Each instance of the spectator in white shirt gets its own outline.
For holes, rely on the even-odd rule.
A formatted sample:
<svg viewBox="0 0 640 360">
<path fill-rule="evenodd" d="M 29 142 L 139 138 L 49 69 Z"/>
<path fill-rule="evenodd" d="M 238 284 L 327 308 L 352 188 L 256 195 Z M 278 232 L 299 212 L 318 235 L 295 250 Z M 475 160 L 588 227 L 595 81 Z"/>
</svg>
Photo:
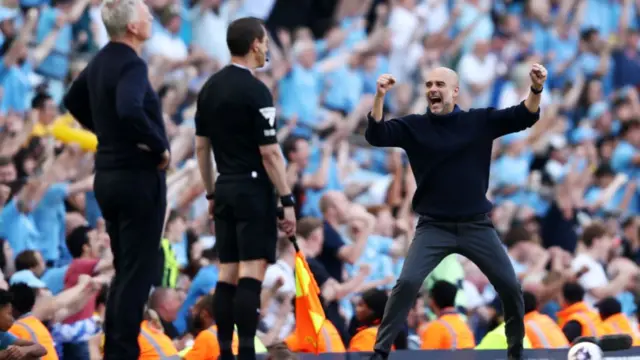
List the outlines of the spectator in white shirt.
<svg viewBox="0 0 640 360">
<path fill-rule="evenodd" d="M 581 235 L 582 248 L 574 259 L 571 266 L 574 273 L 583 270 L 587 271 L 578 279 L 578 283 L 586 290 L 585 301 L 589 304 L 593 305 L 599 300 L 607 297 L 616 296 L 625 289 L 638 273 L 638 269 L 636 265 L 625 259 L 621 258 L 613 260 L 609 266 L 609 275 L 611 275 L 611 281 L 608 277 L 604 267 L 610 257 L 612 246 L 612 240 L 606 229 L 602 224 L 595 223 L 586 227 Z"/>
<path fill-rule="evenodd" d="M 495 54 L 490 53 L 489 42 L 482 40 L 476 42 L 472 52 L 464 54 L 458 66 L 458 71 L 460 78 L 460 84 L 464 91 L 470 94 L 471 103 L 468 107 L 475 108 L 489 107 L 491 100 L 491 96 L 494 82 L 497 74 L 498 60 Z"/>
<path fill-rule="evenodd" d="M 186 45 L 179 35 L 182 20 L 180 16 L 180 9 L 177 5 L 166 7 L 160 17 L 163 27 L 155 32 L 145 45 L 145 54 L 149 57 L 161 57 L 175 64 L 176 66 L 187 60 L 189 53 Z"/>
<path fill-rule="evenodd" d="M 270 330 L 275 326 L 278 321 L 278 315 L 283 302 L 291 296 L 295 294 L 296 289 L 294 273 L 295 259 L 295 250 L 289 239 L 283 238 L 279 240 L 277 247 L 278 260 L 267 268 L 263 282 L 262 310 L 263 318 L 263 324 Z M 279 339 L 282 340 L 292 331 L 295 324 L 295 318 L 293 313 L 289 313 L 283 323 L 279 333 Z"/>
<path fill-rule="evenodd" d="M 226 42 L 226 30 L 230 20 L 230 13 L 232 9 L 226 4 L 222 4 L 220 0 L 200 0 L 196 4 L 190 11 L 190 16 L 192 23 L 193 45 L 199 47 L 210 57 L 214 59 L 224 66 L 230 62 L 230 54 Z"/>
</svg>

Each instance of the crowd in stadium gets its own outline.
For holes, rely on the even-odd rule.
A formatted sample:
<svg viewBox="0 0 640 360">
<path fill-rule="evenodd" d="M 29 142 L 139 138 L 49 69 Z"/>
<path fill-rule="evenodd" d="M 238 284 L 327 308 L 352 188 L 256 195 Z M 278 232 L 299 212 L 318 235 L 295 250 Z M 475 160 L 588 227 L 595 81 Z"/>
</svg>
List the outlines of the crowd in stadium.
<svg viewBox="0 0 640 360">
<path fill-rule="evenodd" d="M 426 112 L 424 76 L 432 67 L 447 66 L 460 73 L 460 107 L 511 107 L 528 95 L 530 64 L 541 63 L 549 70 L 540 121 L 531 129 L 495 140 L 488 197 L 495 203 L 491 216 L 524 289 L 527 345 L 532 348 L 564 348 L 578 336 L 626 333 L 640 346 L 640 224 L 637 219 L 640 208 L 640 0 L 145 0 L 154 14 L 153 35 L 143 49 L 151 81 L 161 102 L 172 154 L 168 180 L 168 216 L 159 255 L 156 286 L 150 296 L 139 338 L 142 360 L 178 355 L 185 359 L 215 359 L 219 351 L 211 308 L 218 274 L 214 229 L 208 215 L 204 188 L 194 158 L 194 104 L 202 83 L 231 59 L 225 43 L 228 22 L 247 15 L 264 19 L 271 38 L 269 63 L 255 75 L 269 87 L 278 105 L 278 133 L 297 204 L 299 245 L 318 284 L 327 318 L 319 344 L 323 352 L 371 351 L 389 292 L 402 266 L 418 219 L 410 207 L 416 184 L 403 151 L 370 147 L 364 139 L 365 116 L 371 109 L 378 75 L 392 73 L 398 82 L 386 102 L 386 118 Z M 100 17 L 100 0 L 3 0 L 0 10 L 0 288 L 0 359 L 101 359 L 106 291 L 113 274 L 109 237 L 92 189 L 95 136 L 81 128 L 60 104 L 70 83 L 109 38 Z M 490 283 L 471 261 L 452 254 L 428 277 L 394 349 L 506 349 L 501 305 Z M 294 353 L 310 351 L 303 340 L 294 337 L 294 247 L 285 237 L 278 242 L 278 261 L 268 268 L 264 281 L 257 349 L 276 359 L 294 359 Z"/>
</svg>

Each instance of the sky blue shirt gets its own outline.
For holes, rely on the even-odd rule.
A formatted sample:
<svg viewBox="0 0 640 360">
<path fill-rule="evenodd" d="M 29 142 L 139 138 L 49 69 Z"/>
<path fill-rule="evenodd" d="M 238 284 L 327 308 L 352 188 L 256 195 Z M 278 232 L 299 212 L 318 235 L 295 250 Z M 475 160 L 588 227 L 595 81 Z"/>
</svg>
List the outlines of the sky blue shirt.
<svg viewBox="0 0 640 360">
<path fill-rule="evenodd" d="M 326 186 L 322 189 L 312 189 L 310 188 L 306 190 L 306 199 L 301 212 L 307 216 L 322 217 L 319 205 L 320 204 L 320 200 L 326 191 L 333 190 L 342 191 L 344 187 L 343 186 L 340 179 L 338 170 L 337 161 L 332 157 L 329 164 L 327 180 Z M 320 165 L 322 156 L 322 152 L 320 148 L 315 147 L 311 152 L 308 165 L 304 172 L 306 174 L 312 174 L 316 172 Z"/>
<path fill-rule="evenodd" d="M 28 77 L 31 71 L 31 65 L 27 62 L 21 66 L 14 65 L 7 69 L 2 79 L 2 85 L 4 89 L 4 94 L 2 98 L 2 108 L 6 111 L 11 111 L 19 113 L 25 113 L 30 107 L 31 96 L 30 96 L 32 88 Z"/>
<path fill-rule="evenodd" d="M 13 250 L 14 256 L 25 250 L 36 249 L 36 244 L 40 243 L 40 235 L 30 215 L 21 213 L 18 209 L 15 197 L 0 211 L 0 236 L 6 239 Z"/>
<path fill-rule="evenodd" d="M 85 213 L 87 220 L 90 226 L 96 228 L 97 220 L 102 217 L 101 211 L 97 202 L 94 191 L 89 191 L 91 192 L 86 192 L 85 197 L 85 209 L 86 207 Z"/>
<path fill-rule="evenodd" d="M 361 94 L 363 93 L 363 79 L 359 71 L 351 68 L 347 65 L 343 65 L 335 71 L 327 75 L 326 82 L 328 86 L 327 92 L 324 100 L 327 107 L 333 110 L 341 110 L 346 113 L 350 113 L 360 101 Z"/>
<path fill-rule="evenodd" d="M 57 80 L 64 80 L 68 74 L 69 68 L 69 56 L 72 44 L 72 25 L 67 23 L 60 28 L 53 48 L 49 55 L 45 58 L 38 68 L 38 72 L 45 76 L 53 78 Z M 45 7 L 41 11 L 36 32 L 36 39 L 37 43 L 41 43 L 47 35 L 51 32 L 55 25 L 59 10 L 55 8 Z"/>
<path fill-rule="evenodd" d="M 69 265 L 60 267 L 50 268 L 42 275 L 41 280 L 46 284 L 48 289 L 51 291 L 53 295 L 57 295 L 64 290 L 64 278 Z"/>
<path fill-rule="evenodd" d="M 307 69 L 298 64 L 294 64 L 291 71 L 280 83 L 281 87 L 280 92 L 282 111 L 285 118 L 289 118 L 294 115 L 298 115 L 298 121 L 309 126 L 318 125 L 319 107 L 319 102 L 322 89 L 322 74 L 315 68 Z"/>
<path fill-rule="evenodd" d="M 0 350 L 5 350 L 16 342 L 18 338 L 10 333 L 8 332 L 1 332 L 0 330 Z"/>
<path fill-rule="evenodd" d="M 209 265 L 200 269 L 193 280 L 185 299 L 179 311 L 176 319 L 173 324 L 179 333 L 183 333 L 187 331 L 187 320 L 191 308 L 196 302 L 198 298 L 207 294 L 216 286 L 218 279 L 219 272 L 217 267 L 213 265 Z"/>
<path fill-rule="evenodd" d="M 40 250 L 45 261 L 56 261 L 60 256 L 60 246 L 65 243 L 65 216 L 66 214 L 64 201 L 68 195 L 69 183 L 56 183 L 49 187 L 33 212 L 33 218 L 37 228 L 41 235 L 36 246 Z"/>
</svg>

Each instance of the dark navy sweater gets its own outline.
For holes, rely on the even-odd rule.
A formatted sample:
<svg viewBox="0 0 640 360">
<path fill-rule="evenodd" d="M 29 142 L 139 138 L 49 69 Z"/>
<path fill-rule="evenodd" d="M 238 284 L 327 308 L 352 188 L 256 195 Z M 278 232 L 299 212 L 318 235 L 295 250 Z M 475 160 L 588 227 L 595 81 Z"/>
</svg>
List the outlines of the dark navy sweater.
<svg viewBox="0 0 640 360">
<path fill-rule="evenodd" d="M 170 149 L 165 130 L 159 99 L 149 83 L 147 65 L 130 46 L 120 43 L 111 42 L 100 50 L 73 83 L 64 99 L 64 104 L 68 111 L 86 128 L 95 133 L 98 139 L 98 147 L 95 161 L 97 170 L 118 169 L 156 169 L 165 150 Z M 138 144 L 146 145 L 151 151 L 139 149 Z"/>
<path fill-rule="evenodd" d="M 413 200 L 413 208 L 416 213 L 439 218 L 462 218 L 489 212 L 493 206 L 485 196 L 488 190 L 491 154 L 493 140 L 504 135 L 520 131 L 532 126 L 539 118 L 539 112 L 532 113 L 522 104 L 501 110 L 490 108 L 463 111 L 456 107 L 452 113 L 445 115 L 435 115 L 429 111 L 425 114 L 409 115 L 401 118 L 377 122 L 368 114 L 368 125 L 365 135 L 366 139 L 371 145 L 379 147 L 398 147 L 405 150 L 417 182 L 417 188 Z"/>
</svg>

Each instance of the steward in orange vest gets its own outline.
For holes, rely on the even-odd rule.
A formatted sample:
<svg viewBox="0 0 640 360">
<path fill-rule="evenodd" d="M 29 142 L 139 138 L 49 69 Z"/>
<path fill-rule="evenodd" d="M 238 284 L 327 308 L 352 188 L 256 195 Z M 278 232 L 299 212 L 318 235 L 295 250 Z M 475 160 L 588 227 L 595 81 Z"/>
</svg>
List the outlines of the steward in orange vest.
<svg viewBox="0 0 640 360">
<path fill-rule="evenodd" d="M 552 349 L 569 347 L 569 343 L 561 328 L 548 316 L 537 311 L 538 304 L 535 295 L 529 292 L 524 292 L 523 296 L 524 300 L 525 314 L 524 318 L 526 334 L 531 343 L 533 349 Z"/>
<path fill-rule="evenodd" d="M 599 310 L 600 316 L 604 323 L 609 326 L 612 334 L 625 334 L 631 336 L 633 341 L 631 345 L 635 347 L 640 346 L 640 334 L 637 329 L 633 327 L 629 318 L 622 312 L 622 308 L 620 303 L 615 297 L 609 297 L 600 301 L 596 306 Z"/>
<path fill-rule="evenodd" d="M 140 349 L 140 354 L 138 360 L 182 360 L 175 346 L 170 338 L 165 334 L 161 324 L 160 319 L 155 311 L 151 310 L 147 310 L 145 313 L 145 319 L 141 324 L 141 329 L 140 334 L 138 337 L 138 342 Z"/>
<path fill-rule="evenodd" d="M 428 350 L 444 350 L 471 349 L 475 347 L 475 338 L 466 321 L 455 309 L 455 300 L 458 290 L 457 286 L 445 281 L 436 281 L 431 289 L 429 301 L 430 308 L 438 315 L 438 319 L 429 323 L 421 335 L 421 349 Z"/>
<path fill-rule="evenodd" d="M 370 289 L 362 294 L 361 298 L 356 305 L 355 316 L 353 320 L 357 321 L 361 325 L 349 342 L 348 351 L 353 352 L 373 352 L 377 335 L 378 327 L 382 319 L 388 297 L 385 291 L 376 289 Z M 404 343 L 406 346 L 406 333 L 399 336 L 405 336 Z"/>
<path fill-rule="evenodd" d="M 214 294 L 209 294 L 199 299 L 192 311 L 193 321 L 193 326 L 198 332 L 192 347 L 183 357 L 186 360 L 213 360 L 218 359 L 220 352 L 220 348 L 217 335 L 217 329 L 212 312 L 214 305 Z M 238 335 L 234 332 L 232 343 L 233 354 L 237 356 L 238 350 Z"/>
<path fill-rule="evenodd" d="M 563 331 L 569 342 L 573 342 L 573 340 L 581 336 L 592 336 L 598 337 L 612 333 L 610 327 L 602 321 L 599 314 L 583 301 L 585 293 L 584 289 L 578 284 L 574 283 L 566 283 L 563 287 L 563 309 L 557 313 L 559 325 L 561 326 Z"/>
<path fill-rule="evenodd" d="M 36 300 L 36 290 L 23 283 L 19 283 L 11 286 L 10 291 L 12 295 L 12 303 L 13 315 L 16 320 L 8 331 L 18 338 L 38 344 L 46 349 L 46 354 L 38 359 L 45 360 L 58 360 L 59 358 L 57 354 L 52 336 L 47 328 L 38 317 L 31 313 Z"/>
</svg>

